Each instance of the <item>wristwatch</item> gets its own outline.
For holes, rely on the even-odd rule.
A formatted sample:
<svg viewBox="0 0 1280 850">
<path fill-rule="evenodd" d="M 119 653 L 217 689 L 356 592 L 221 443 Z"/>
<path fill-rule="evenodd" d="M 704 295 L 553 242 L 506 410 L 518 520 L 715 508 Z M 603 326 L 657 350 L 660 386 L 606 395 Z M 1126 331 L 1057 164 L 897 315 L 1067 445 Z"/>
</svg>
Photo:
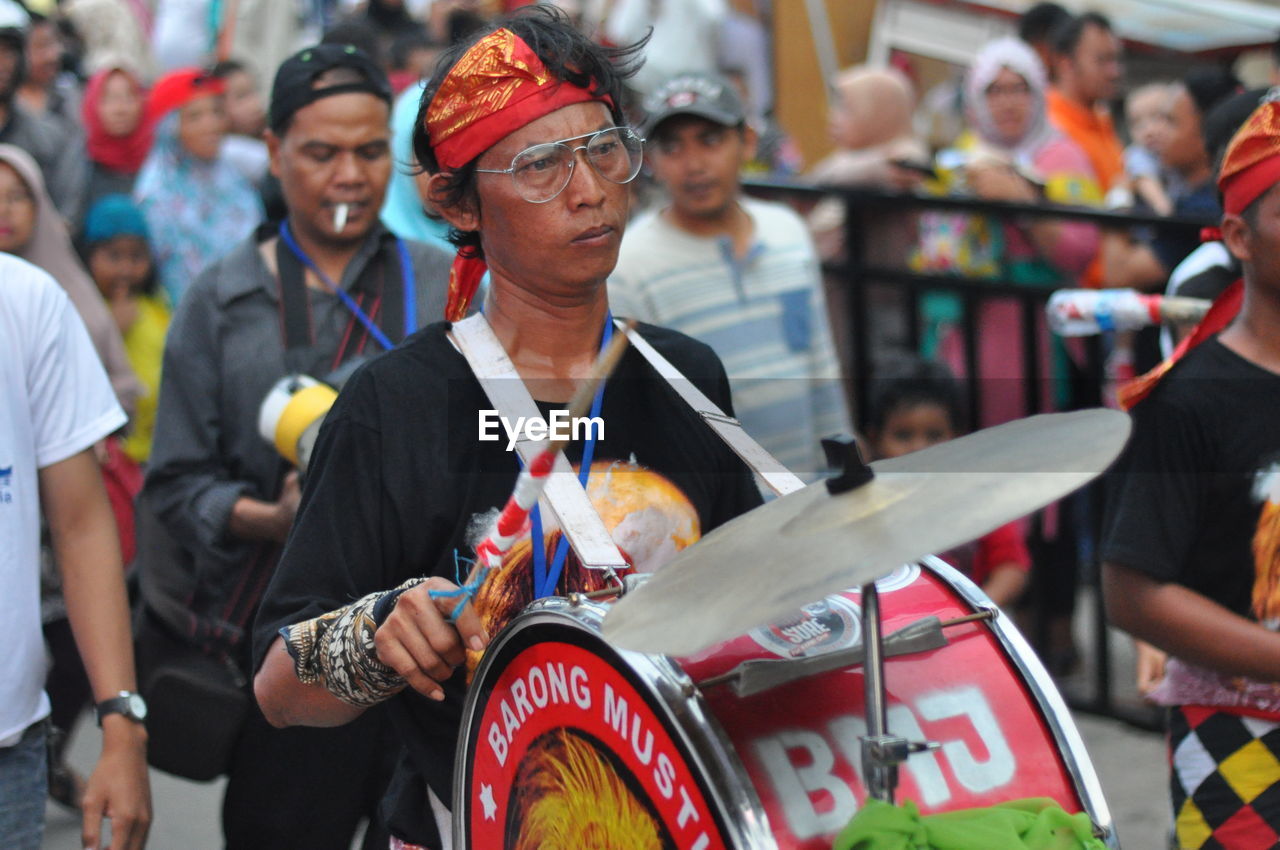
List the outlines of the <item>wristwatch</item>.
<svg viewBox="0 0 1280 850">
<path fill-rule="evenodd" d="M 147 704 L 141 695 L 135 692 L 122 691 L 116 696 L 98 703 L 95 708 L 98 725 L 101 727 L 103 718 L 111 714 L 120 714 L 137 723 L 144 723 L 147 715 Z"/>
</svg>

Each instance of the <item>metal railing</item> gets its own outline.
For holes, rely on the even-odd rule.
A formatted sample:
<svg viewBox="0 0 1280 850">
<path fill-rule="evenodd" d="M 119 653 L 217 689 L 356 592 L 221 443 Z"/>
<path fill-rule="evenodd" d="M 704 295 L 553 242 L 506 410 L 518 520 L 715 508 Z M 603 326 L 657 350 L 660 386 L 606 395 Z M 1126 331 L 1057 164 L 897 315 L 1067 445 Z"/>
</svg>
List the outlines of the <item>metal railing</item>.
<svg viewBox="0 0 1280 850">
<path fill-rule="evenodd" d="M 832 315 L 833 323 L 843 322 L 849 344 L 849 362 L 843 365 L 853 384 L 852 395 L 860 427 L 869 409 L 871 365 L 873 361 L 870 298 L 873 288 L 889 286 L 907 293 L 901 301 L 908 349 L 919 352 L 921 340 L 921 301 L 925 293 L 942 292 L 958 295 L 962 306 L 959 325 L 966 365 L 964 383 L 970 427 L 976 427 L 983 404 L 984 383 L 979 364 L 978 317 L 982 304 L 989 299 L 1014 300 L 1018 305 L 1024 416 L 1045 411 L 1040 353 L 1046 331 L 1040 318 L 1055 287 L 989 277 L 968 277 L 961 274 L 922 274 L 908 268 L 905 256 L 900 266 L 870 263 L 867 239 L 885 214 L 940 210 L 984 216 L 1002 222 L 1012 218 L 1086 221 L 1105 229 L 1152 228 L 1156 233 L 1196 233 L 1215 222 L 1184 218 L 1166 218 L 1052 204 L 1025 204 L 858 189 L 844 189 L 774 181 L 751 181 L 746 190 L 754 195 L 806 205 L 832 196 L 844 200 L 844 255 L 823 265 L 826 275 L 838 281 L 845 294 L 847 310 L 843 316 Z M 1092 695 L 1067 694 L 1074 708 L 1119 718 L 1148 728 L 1153 720 L 1150 712 L 1117 705 L 1112 693 L 1112 662 L 1106 627 L 1094 629 Z M 1086 339 L 1081 394 L 1075 396 L 1076 406 L 1100 405 L 1104 376 L 1103 347 L 1097 338 Z M 1105 623 L 1096 545 L 1081 547 L 1077 538 L 1075 551 L 1085 553 L 1078 560 L 1080 583 L 1092 585 L 1095 623 Z M 1072 533 L 1097 541 L 1101 523 L 1101 491 L 1096 483 L 1074 504 L 1082 518 Z M 1035 611 L 1033 642 L 1040 647 L 1046 646 L 1050 598 L 1033 587 L 1032 604 Z M 1029 539 L 1033 553 L 1047 551 L 1040 513 L 1031 520 Z M 1037 562 L 1041 581 L 1046 566 Z M 1063 516 L 1069 520 L 1072 511 L 1064 509 Z M 1064 281 L 1062 287 L 1080 285 Z"/>
</svg>

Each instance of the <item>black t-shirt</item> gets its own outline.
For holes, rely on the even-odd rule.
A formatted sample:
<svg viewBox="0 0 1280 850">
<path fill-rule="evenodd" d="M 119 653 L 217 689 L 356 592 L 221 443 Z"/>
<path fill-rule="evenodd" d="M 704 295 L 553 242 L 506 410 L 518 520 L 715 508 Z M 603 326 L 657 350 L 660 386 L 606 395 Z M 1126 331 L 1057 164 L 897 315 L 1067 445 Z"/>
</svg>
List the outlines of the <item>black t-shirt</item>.
<svg viewBox="0 0 1280 850">
<path fill-rule="evenodd" d="M 1221 344 L 1215 336 L 1189 353 L 1133 411 L 1133 437 L 1115 471 L 1109 477 L 1108 519 L 1102 559 L 1142 572 L 1156 579 L 1181 584 L 1246 617 L 1264 622 L 1280 620 L 1280 524 L 1276 519 L 1280 504 L 1280 376 L 1249 362 Z"/>
<path fill-rule="evenodd" d="M 439 575 L 460 583 L 458 560 L 472 557 L 477 532 L 510 495 L 519 466 L 506 441 L 479 441 L 480 412 L 491 407 L 465 361 L 446 338 L 447 323 L 431 326 L 353 375 L 326 419 L 316 446 L 293 531 L 262 604 L 255 629 L 256 666 L 283 626 L 305 620 L 416 576 Z M 632 348 L 627 351 L 606 388 L 601 413 L 605 434 L 596 444 L 593 470 L 643 468 L 644 488 L 618 488 L 609 496 L 624 516 L 632 507 L 685 523 L 684 532 L 704 533 L 760 503 L 760 494 L 748 469 Z M 393 833 L 410 842 L 439 846 L 426 801 L 424 781 L 446 805 L 450 805 L 453 761 L 465 685 L 458 673 L 446 685 L 447 700 L 437 704 L 408 689 L 385 704 L 407 747 L 383 808 Z M 672 331 L 642 325 L 643 336 L 722 409 L 731 410 L 727 375 L 709 347 Z M 580 460 L 581 442 L 574 442 L 565 453 L 573 464 Z M 607 485 L 614 476 L 593 474 L 592 483 Z"/>
</svg>

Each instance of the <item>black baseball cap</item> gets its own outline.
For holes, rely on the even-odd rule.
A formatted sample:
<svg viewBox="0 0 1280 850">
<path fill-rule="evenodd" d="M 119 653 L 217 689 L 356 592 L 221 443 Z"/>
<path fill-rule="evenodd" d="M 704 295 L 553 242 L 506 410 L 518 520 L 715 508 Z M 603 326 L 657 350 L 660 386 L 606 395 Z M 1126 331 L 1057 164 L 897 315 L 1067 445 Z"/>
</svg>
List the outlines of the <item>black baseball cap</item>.
<svg viewBox="0 0 1280 850">
<path fill-rule="evenodd" d="M 385 74 L 364 51 L 351 44 L 319 44 L 302 50 L 289 57 L 280 65 L 273 82 L 268 124 L 277 135 L 282 132 L 294 114 L 311 103 L 326 97 L 345 93 L 360 92 L 374 95 L 390 105 L 393 97 L 389 82 Z M 314 89 L 314 81 L 321 75 L 336 68 L 351 68 L 363 78 L 361 82 L 347 82 Z"/>
<path fill-rule="evenodd" d="M 668 78 L 644 100 L 645 118 L 642 125 L 642 133 L 648 137 L 661 122 L 678 115 L 695 115 L 725 126 L 734 127 L 746 122 L 746 111 L 735 87 L 725 79 L 717 75 L 698 72 L 686 72 Z"/>
</svg>

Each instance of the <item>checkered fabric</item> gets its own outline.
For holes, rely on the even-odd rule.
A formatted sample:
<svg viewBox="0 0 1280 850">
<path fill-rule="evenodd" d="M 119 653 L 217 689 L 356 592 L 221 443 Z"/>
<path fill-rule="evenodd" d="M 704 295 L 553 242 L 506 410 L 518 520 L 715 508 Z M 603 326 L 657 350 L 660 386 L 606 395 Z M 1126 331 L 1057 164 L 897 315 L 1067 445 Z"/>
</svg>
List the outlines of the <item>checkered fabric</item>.
<svg viewBox="0 0 1280 850">
<path fill-rule="evenodd" d="M 1186 850 L 1266 850 L 1280 846 L 1280 723 L 1203 707 L 1185 706 L 1170 710 L 1169 739 L 1171 762 L 1171 789 L 1177 846 Z"/>
</svg>

